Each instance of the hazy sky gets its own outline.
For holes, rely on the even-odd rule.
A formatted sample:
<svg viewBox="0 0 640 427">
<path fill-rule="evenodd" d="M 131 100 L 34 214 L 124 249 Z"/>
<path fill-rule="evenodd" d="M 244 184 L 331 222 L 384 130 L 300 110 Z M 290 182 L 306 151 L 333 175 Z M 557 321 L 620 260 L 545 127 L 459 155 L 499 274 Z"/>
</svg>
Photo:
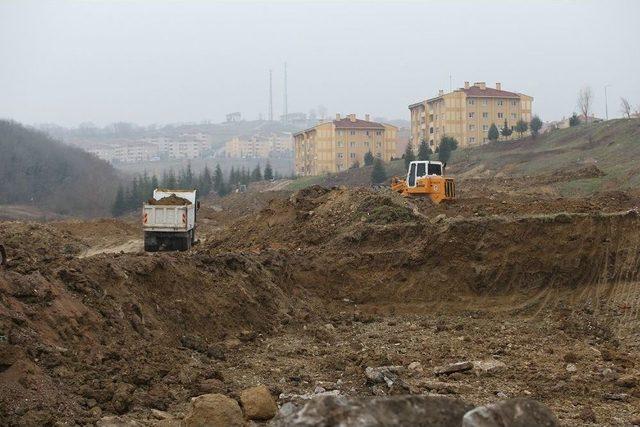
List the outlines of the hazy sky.
<svg viewBox="0 0 640 427">
<path fill-rule="evenodd" d="M 87 120 L 100 125 L 115 121 L 130 121 L 142 124 L 209 120 L 222 121 L 226 113 L 240 110 L 245 118 L 266 117 L 268 109 L 268 69 L 274 69 L 274 114 L 282 113 L 283 62 L 289 63 L 289 112 L 307 112 L 321 104 L 332 114 L 340 112 L 409 119 L 408 104 L 436 95 L 438 89 L 448 90 L 450 73 L 455 89 L 466 81 L 502 82 L 504 89 L 533 95 L 534 109 L 544 120 L 557 119 L 576 110 L 576 94 L 581 86 L 592 85 L 596 114 L 604 115 L 604 86 L 608 83 L 609 116 L 619 116 L 620 95 L 628 97 L 633 105 L 640 105 L 640 1 L 544 1 L 343 2 L 304 3 L 296 2 L 114 1 L 0 1 L 0 116 L 31 124 L 48 122 L 71 126 Z"/>
</svg>

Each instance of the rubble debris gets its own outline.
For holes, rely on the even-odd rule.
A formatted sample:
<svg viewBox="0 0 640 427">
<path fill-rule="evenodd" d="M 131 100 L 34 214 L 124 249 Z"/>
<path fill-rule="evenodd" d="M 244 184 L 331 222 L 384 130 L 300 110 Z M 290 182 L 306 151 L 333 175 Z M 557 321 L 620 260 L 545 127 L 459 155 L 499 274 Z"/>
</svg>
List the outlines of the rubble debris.
<svg viewBox="0 0 640 427">
<path fill-rule="evenodd" d="M 485 376 L 492 375 L 505 369 L 506 369 L 506 364 L 501 361 L 493 359 L 487 359 L 483 360 L 473 361 L 473 369 L 474 373 L 478 376 Z"/>
<path fill-rule="evenodd" d="M 554 427 L 559 426 L 558 421 L 553 413 L 544 405 L 532 399 L 524 398 L 519 398 L 499 402 L 478 407 L 466 413 L 463 418 L 462 427 L 528 427 L 532 426 L 543 427 Z"/>
<path fill-rule="evenodd" d="M 474 368 L 474 363 L 470 361 L 461 361 L 463 362 L 458 362 L 438 367 L 436 367 L 433 371 L 435 375 L 445 375 L 460 372 L 468 371 Z"/>
</svg>

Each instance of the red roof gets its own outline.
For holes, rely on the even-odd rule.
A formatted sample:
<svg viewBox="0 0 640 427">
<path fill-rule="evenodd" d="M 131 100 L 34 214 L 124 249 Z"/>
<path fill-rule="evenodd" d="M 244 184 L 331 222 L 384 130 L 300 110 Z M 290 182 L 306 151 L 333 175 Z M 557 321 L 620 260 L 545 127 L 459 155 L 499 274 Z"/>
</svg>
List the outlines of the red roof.
<svg viewBox="0 0 640 427">
<path fill-rule="evenodd" d="M 460 89 L 469 97 L 485 97 L 508 98 L 520 98 L 519 94 L 507 91 L 500 90 L 492 88 L 488 88 L 482 89 L 477 86 L 472 86 L 467 89 L 463 88 Z"/>
<path fill-rule="evenodd" d="M 336 128 L 348 128 L 371 129 L 379 129 L 383 130 L 386 128 L 380 123 L 368 121 L 359 119 L 355 119 L 355 121 L 351 121 L 348 117 L 340 120 L 332 120 Z"/>
</svg>

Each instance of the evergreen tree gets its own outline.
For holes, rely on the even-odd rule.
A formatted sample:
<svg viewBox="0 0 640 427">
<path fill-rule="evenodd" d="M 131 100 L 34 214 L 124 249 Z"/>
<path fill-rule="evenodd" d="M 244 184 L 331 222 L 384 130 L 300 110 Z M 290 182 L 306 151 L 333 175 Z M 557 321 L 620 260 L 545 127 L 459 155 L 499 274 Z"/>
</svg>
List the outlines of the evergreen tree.
<svg viewBox="0 0 640 427">
<path fill-rule="evenodd" d="M 273 169 L 272 168 L 269 161 L 267 161 L 264 171 L 264 179 L 269 181 L 273 179 L 274 179 Z"/>
<path fill-rule="evenodd" d="M 456 139 L 452 137 L 443 136 L 440 142 L 437 153 L 438 153 L 438 159 L 443 162 L 447 162 L 450 158 L 451 152 L 457 149 L 458 143 Z"/>
<path fill-rule="evenodd" d="M 520 138 L 522 138 L 522 136 L 528 129 L 528 123 L 521 119 L 516 123 L 516 131 L 520 134 Z"/>
<path fill-rule="evenodd" d="M 415 155 L 413 151 L 413 145 L 409 142 L 405 150 L 404 156 L 405 168 L 408 169 L 411 162 L 415 160 Z"/>
<path fill-rule="evenodd" d="M 569 118 L 569 123 L 570 127 L 573 127 L 579 125 L 581 121 L 580 120 L 576 113 L 572 113 L 574 114 Z"/>
<path fill-rule="evenodd" d="M 220 194 L 224 187 L 224 179 L 222 170 L 219 164 L 217 164 L 216 167 L 214 174 L 213 181 L 213 187 L 214 191 L 218 193 L 220 196 Z"/>
<path fill-rule="evenodd" d="M 513 131 L 511 129 L 508 125 L 507 120 L 506 121 L 505 119 L 503 128 L 501 130 L 501 134 L 506 138 L 507 138 L 511 135 Z"/>
<path fill-rule="evenodd" d="M 112 208 L 112 212 L 113 216 L 120 216 L 125 212 L 126 208 L 125 194 L 123 186 L 119 185 L 114 203 Z"/>
<path fill-rule="evenodd" d="M 159 184 L 157 176 L 154 174 L 151 179 L 150 186 L 150 193 L 148 196 L 149 199 L 152 196 L 153 190 L 159 188 Z"/>
<path fill-rule="evenodd" d="M 430 159 L 430 154 L 431 156 L 432 152 L 426 141 L 427 140 L 422 139 L 419 146 L 418 153 L 418 160 L 422 160 L 425 161 Z"/>
<path fill-rule="evenodd" d="M 262 179 L 262 175 L 260 167 L 260 164 L 257 164 L 251 174 L 251 181 L 255 182 L 257 181 L 261 181 Z"/>
<path fill-rule="evenodd" d="M 207 164 L 205 167 L 199 179 L 199 190 L 202 195 L 205 196 L 209 194 L 211 190 L 212 184 L 212 177 Z"/>
<path fill-rule="evenodd" d="M 379 157 L 374 159 L 373 167 L 371 175 L 371 180 L 373 184 L 380 184 L 384 182 L 387 178 L 385 169 L 382 161 Z"/>
<path fill-rule="evenodd" d="M 127 195 L 126 205 L 128 210 L 132 210 L 136 208 L 139 202 L 140 198 L 140 188 L 137 175 L 133 177 L 132 183 Z"/>
<path fill-rule="evenodd" d="M 365 166 L 369 166 L 373 164 L 374 162 L 374 157 L 371 151 L 369 150 L 364 156 L 364 164 Z"/>
<path fill-rule="evenodd" d="M 166 184 L 164 186 L 166 189 L 173 190 L 177 189 L 177 180 L 174 172 L 172 168 L 171 167 L 167 176 Z"/>
<path fill-rule="evenodd" d="M 532 133 L 533 138 L 536 138 L 539 134 L 540 129 L 541 129 L 543 124 L 540 118 L 536 115 L 532 119 L 529 125 Z"/>
<path fill-rule="evenodd" d="M 489 129 L 488 134 L 488 139 L 491 141 L 496 142 L 499 138 L 499 132 L 497 126 L 494 124 L 496 123 L 492 123 Z"/>
</svg>

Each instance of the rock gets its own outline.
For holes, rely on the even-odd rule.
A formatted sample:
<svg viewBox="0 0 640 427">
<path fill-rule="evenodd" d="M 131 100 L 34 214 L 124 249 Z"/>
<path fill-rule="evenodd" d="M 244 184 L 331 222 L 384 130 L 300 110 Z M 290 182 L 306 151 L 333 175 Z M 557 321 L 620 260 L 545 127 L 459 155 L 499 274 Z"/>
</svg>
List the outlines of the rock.
<svg viewBox="0 0 640 427">
<path fill-rule="evenodd" d="M 492 359 L 486 359 L 488 360 L 474 361 L 473 364 L 473 370 L 477 376 L 486 376 L 494 374 L 505 369 L 506 365 L 504 362 Z"/>
<path fill-rule="evenodd" d="M 207 347 L 207 349 L 206 354 L 210 357 L 219 360 L 223 361 L 227 359 L 225 355 L 224 350 L 221 346 L 217 345 L 211 345 Z"/>
<path fill-rule="evenodd" d="M 252 420 L 268 420 L 274 417 L 278 410 L 277 406 L 268 388 L 262 384 L 258 386 L 243 390 L 240 394 L 240 401 L 244 410 L 246 417 Z"/>
<path fill-rule="evenodd" d="M 324 387 L 318 386 L 314 388 L 314 394 L 320 394 L 326 392 L 326 389 Z"/>
<path fill-rule="evenodd" d="M 163 411 L 155 409 L 151 409 L 151 415 L 156 419 L 161 420 L 174 418 L 170 413 Z"/>
<path fill-rule="evenodd" d="M 387 386 L 390 387 L 397 383 L 402 383 L 402 381 L 397 374 L 403 370 L 403 366 L 383 366 L 374 368 L 372 367 L 367 367 L 365 370 L 365 374 L 370 381 L 374 383 L 386 383 Z"/>
<path fill-rule="evenodd" d="M 626 376 L 622 376 L 615 381 L 615 385 L 626 388 L 635 388 L 638 382 L 637 379 L 633 376 L 629 375 L 624 375 Z"/>
<path fill-rule="evenodd" d="M 128 411 L 131 405 L 132 401 L 132 395 L 136 387 L 127 383 L 120 383 L 115 390 L 112 398 L 111 403 L 113 410 L 116 414 L 123 414 Z"/>
<path fill-rule="evenodd" d="M 222 381 L 218 379 L 214 378 L 206 379 L 199 382 L 198 389 L 201 393 L 206 394 L 224 394 L 226 391 L 226 387 Z"/>
<path fill-rule="evenodd" d="M 474 407 L 462 401 L 445 397 L 410 395 L 396 396 L 349 398 L 341 396 L 330 396 L 316 397 L 304 405 L 288 415 L 284 416 L 280 414 L 269 425 L 273 427 L 310 427 L 320 426 L 325 427 L 334 426 L 353 427 L 412 426 L 459 427 L 463 415 Z"/>
<path fill-rule="evenodd" d="M 444 221 L 446 219 L 446 215 L 444 214 L 439 214 L 430 222 L 434 223 L 438 223 Z"/>
<path fill-rule="evenodd" d="M 242 345 L 242 343 L 239 339 L 235 338 L 230 338 L 224 341 L 224 345 L 227 350 L 234 350 L 238 348 Z"/>
<path fill-rule="evenodd" d="M 129 419 L 130 418 L 119 416 L 106 416 L 97 421 L 96 427 L 140 427 L 143 425 L 137 421 Z"/>
<path fill-rule="evenodd" d="M 243 426 L 244 422 L 242 411 L 236 401 L 228 397 L 221 394 L 206 394 L 197 397 L 192 400 L 188 413 L 184 419 L 185 427 L 200 427 L 204 426 L 217 427 L 239 427 Z"/>
<path fill-rule="evenodd" d="M 572 373 L 577 371 L 577 369 L 576 365 L 572 363 L 568 363 L 566 366 L 566 371 Z"/>
<path fill-rule="evenodd" d="M 408 365 L 408 369 L 412 371 L 422 371 L 422 366 L 420 362 L 414 361 L 416 362 L 413 362 Z"/>
<path fill-rule="evenodd" d="M 579 414 L 579 418 L 583 421 L 591 423 L 596 423 L 597 419 L 595 413 L 591 407 L 584 407 Z"/>
<path fill-rule="evenodd" d="M 462 427 L 527 427 L 531 426 L 548 427 L 552 427 L 559 426 L 558 421 L 552 412 L 544 405 L 534 400 L 526 398 L 519 398 L 499 402 L 483 406 L 478 407 L 466 413 L 462 420 Z"/>
<path fill-rule="evenodd" d="M 435 368 L 434 370 L 434 374 L 437 375 L 451 374 L 451 373 L 467 371 L 472 369 L 474 365 L 473 362 L 467 361 L 458 362 Z"/>
<path fill-rule="evenodd" d="M 629 400 L 629 395 L 625 393 L 605 393 L 603 396 L 604 399 L 609 400 L 620 401 L 625 402 Z"/>
</svg>

